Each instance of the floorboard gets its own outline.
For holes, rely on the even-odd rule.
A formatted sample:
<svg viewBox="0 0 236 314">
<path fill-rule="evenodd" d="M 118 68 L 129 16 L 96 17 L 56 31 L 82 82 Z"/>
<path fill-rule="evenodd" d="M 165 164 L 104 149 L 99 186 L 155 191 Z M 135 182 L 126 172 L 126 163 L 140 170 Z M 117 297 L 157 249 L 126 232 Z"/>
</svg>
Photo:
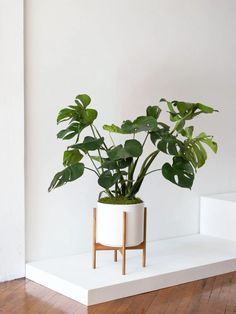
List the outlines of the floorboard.
<svg viewBox="0 0 236 314">
<path fill-rule="evenodd" d="M 191 314 L 236 314 L 236 272 L 226 274 L 196 281 L 160 290 L 134 296 L 113 301 L 87 307 L 81 304 L 29 280 L 24 279 L 20 279 L 0 284 L 0 313 L 3 314 L 96 314 Z"/>
</svg>

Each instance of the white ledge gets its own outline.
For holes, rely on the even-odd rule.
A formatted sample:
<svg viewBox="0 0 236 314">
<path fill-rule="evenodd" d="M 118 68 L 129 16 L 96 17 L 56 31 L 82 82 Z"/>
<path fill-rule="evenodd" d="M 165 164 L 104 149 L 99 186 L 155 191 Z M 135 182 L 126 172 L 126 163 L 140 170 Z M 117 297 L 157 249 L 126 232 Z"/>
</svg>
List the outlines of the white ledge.
<svg viewBox="0 0 236 314">
<path fill-rule="evenodd" d="M 201 197 L 200 222 L 200 233 L 207 235 L 214 236 L 231 240 L 236 241 L 236 193 L 227 193 L 223 194 L 219 194 Z"/>
<path fill-rule="evenodd" d="M 121 276 L 121 260 L 120 256 L 117 263 L 113 262 L 113 252 L 98 252 L 97 269 L 93 270 L 91 267 L 91 254 L 83 254 L 54 259 L 33 262 L 26 265 L 26 277 L 34 281 L 82 303 L 86 305 L 90 305 L 150 291 L 183 283 L 208 277 L 236 270 L 236 242 L 218 238 L 202 235 L 194 235 L 184 237 L 158 241 L 149 243 L 147 249 L 147 268 L 141 268 L 141 251 L 127 252 L 127 275 Z"/>
</svg>

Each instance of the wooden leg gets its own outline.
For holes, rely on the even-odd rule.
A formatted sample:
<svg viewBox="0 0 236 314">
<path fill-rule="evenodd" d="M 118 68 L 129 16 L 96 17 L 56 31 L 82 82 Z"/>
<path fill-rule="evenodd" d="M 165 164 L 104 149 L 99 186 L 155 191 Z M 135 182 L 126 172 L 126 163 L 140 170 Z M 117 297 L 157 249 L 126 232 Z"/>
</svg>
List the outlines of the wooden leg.
<svg viewBox="0 0 236 314">
<path fill-rule="evenodd" d="M 144 244 L 143 251 L 142 262 L 142 266 L 145 267 L 146 265 L 146 233 L 147 217 L 147 209 L 145 206 L 144 211 L 144 218 L 143 233 L 143 240 Z"/>
<path fill-rule="evenodd" d="M 117 250 L 114 250 L 114 262 L 117 262 Z"/>
<path fill-rule="evenodd" d="M 123 212 L 123 237 L 122 254 L 122 275 L 125 275 L 126 269 L 126 212 Z"/>
<path fill-rule="evenodd" d="M 93 251 L 93 267 L 95 270 L 96 266 L 96 208 L 93 208 L 93 249 L 92 247 Z"/>
</svg>

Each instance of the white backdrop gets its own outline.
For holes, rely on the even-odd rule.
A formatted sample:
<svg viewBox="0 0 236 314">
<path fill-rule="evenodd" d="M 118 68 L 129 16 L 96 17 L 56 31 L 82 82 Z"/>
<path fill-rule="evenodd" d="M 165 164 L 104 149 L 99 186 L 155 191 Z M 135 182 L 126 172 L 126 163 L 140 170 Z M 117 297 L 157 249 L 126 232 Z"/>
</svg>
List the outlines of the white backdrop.
<svg viewBox="0 0 236 314">
<path fill-rule="evenodd" d="M 62 154 L 66 144 L 56 139 L 57 126 L 55 121 L 58 110 L 64 106 L 69 105 L 78 93 L 88 93 L 92 98 L 99 113 L 98 125 L 111 122 L 120 123 L 125 119 L 132 119 L 143 113 L 147 105 L 157 103 L 160 98 L 176 99 L 202 102 L 217 107 L 221 113 L 204 118 L 197 119 L 198 129 L 215 135 L 220 147 L 217 157 L 210 154 L 209 161 L 204 169 L 200 170 L 192 191 L 184 190 L 170 184 L 156 173 L 149 177 L 140 195 L 146 202 L 149 217 L 148 232 L 148 239 L 164 238 L 194 233 L 198 233 L 199 221 L 198 195 L 236 190 L 235 178 L 236 173 L 235 160 L 236 155 L 234 135 L 236 130 L 234 119 L 235 111 L 236 35 L 236 2 L 232 0 L 122 0 L 118 1 L 110 0 L 26 0 L 26 67 L 27 161 L 26 189 L 27 195 L 27 259 L 31 260 L 77 253 L 89 250 L 91 241 L 91 215 L 99 189 L 91 173 L 80 180 L 48 194 L 47 188 L 54 173 L 61 169 Z"/>
<path fill-rule="evenodd" d="M 0 57 L 0 97 L 1 119 L 0 125 L 1 143 L 0 163 L 1 167 L 0 194 L 1 201 L 0 210 L 0 282 L 24 276 L 25 256 L 25 249 L 24 228 L 25 224 L 24 203 L 24 106 L 23 91 L 24 87 L 23 76 L 23 0 L 0 0 L 0 40 L 1 44 Z"/>
</svg>

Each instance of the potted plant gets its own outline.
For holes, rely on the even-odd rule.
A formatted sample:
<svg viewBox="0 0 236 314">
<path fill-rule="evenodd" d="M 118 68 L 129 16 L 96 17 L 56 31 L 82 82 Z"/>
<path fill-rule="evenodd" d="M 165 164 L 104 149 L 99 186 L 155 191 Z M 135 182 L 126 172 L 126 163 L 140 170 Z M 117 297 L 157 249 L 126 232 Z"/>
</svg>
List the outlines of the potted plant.
<svg viewBox="0 0 236 314">
<path fill-rule="evenodd" d="M 121 126 L 113 125 L 104 125 L 103 129 L 109 133 L 110 138 L 108 143 L 94 124 L 98 114 L 96 110 L 88 108 L 91 100 L 87 94 L 76 96 L 74 105 L 66 107 L 60 111 L 57 118 L 57 124 L 66 123 L 67 127 L 59 131 L 57 138 L 64 140 L 74 139 L 74 143 L 69 145 L 64 153 L 63 160 L 64 169 L 56 173 L 49 187 L 49 191 L 79 178 L 87 171 L 93 172 L 102 190 L 98 196 L 97 215 L 97 242 L 109 246 L 122 246 L 122 211 L 126 210 L 128 214 L 127 223 L 127 234 L 126 243 L 127 247 L 137 245 L 143 241 L 143 220 L 144 202 L 137 196 L 147 176 L 157 171 L 161 172 L 163 177 L 179 187 L 191 189 L 197 169 L 203 166 L 207 158 L 206 145 L 216 154 L 217 146 L 212 137 L 203 132 L 194 136 L 194 127 L 189 122 L 199 115 L 212 113 L 217 110 L 200 103 L 192 103 L 180 101 L 168 101 L 162 98 L 160 102 L 167 105 L 171 125 L 165 123 L 160 120 L 161 108 L 157 106 L 148 106 L 145 115 L 140 116 L 133 120 L 124 121 Z M 151 169 L 152 164 L 160 153 L 173 160 L 165 162 L 160 169 Z M 112 133 L 123 134 L 126 138 L 124 144 L 115 144 L 112 138 Z M 144 151 L 144 146 L 149 139 L 153 145 L 153 150 L 141 161 L 141 157 Z M 81 136 L 86 130 L 90 132 L 81 141 Z"/>
</svg>

